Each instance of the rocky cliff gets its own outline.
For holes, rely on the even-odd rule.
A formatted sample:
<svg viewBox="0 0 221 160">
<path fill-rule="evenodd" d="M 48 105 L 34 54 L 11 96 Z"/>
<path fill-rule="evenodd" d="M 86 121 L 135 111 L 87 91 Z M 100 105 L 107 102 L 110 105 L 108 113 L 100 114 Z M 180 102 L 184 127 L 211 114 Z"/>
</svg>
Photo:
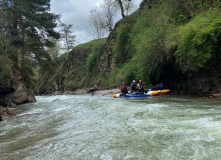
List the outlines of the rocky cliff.
<svg viewBox="0 0 221 160">
<path fill-rule="evenodd" d="M 164 87 L 171 89 L 173 93 L 182 94 L 198 95 L 203 96 L 215 93 L 220 93 L 221 85 L 221 51 L 221 36 L 218 25 L 220 12 L 213 8 L 216 2 L 206 5 L 199 0 L 193 3 L 189 1 L 173 0 L 162 2 L 161 1 L 143 0 L 138 10 L 131 15 L 123 19 L 116 23 L 114 30 L 102 43 L 97 43 L 99 40 L 80 45 L 67 54 L 65 59 L 59 64 L 59 68 L 51 75 L 50 90 L 47 92 L 73 90 L 81 88 L 91 88 L 89 87 L 104 89 L 119 87 L 122 80 L 129 86 L 133 79 L 137 80 L 142 79 L 146 85 L 146 87 L 150 87 L 159 83 L 164 83 Z M 210 20 L 211 28 L 204 28 L 204 21 L 199 29 L 196 24 L 200 24 L 205 17 Z M 193 35 L 187 36 L 190 40 L 182 42 L 182 37 L 193 33 Z M 185 27 L 185 34 L 178 32 L 181 26 Z M 183 43 L 187 43 L 187 48 L 181 50 Z M 193 25 L 198 32 L 190 32 Z M 194 46 L 188 48 L 188 42 Z M 217 20 L 212 22 L 213 18 Z M 213 37 L 210 35 L 216 35 Z"/>
<path fill-rule="evenodd" d="M 1 75 L 1 84 L 5 84 L 0 86 L 0 105 L 4 107 L 13 105 L 18 104 L 28 103 L 35 102 L 36 100 L 34 96 L 33 92 L 31 89 L 27 89 L 25 85 L 22 80 L 21 72 L 13 66 L 9 59 L 5 58 L 6 57 L 1 57 L 1 60 L 5 60 L 3 61 L 5 62 L 0 65 Z"/>
</svg>

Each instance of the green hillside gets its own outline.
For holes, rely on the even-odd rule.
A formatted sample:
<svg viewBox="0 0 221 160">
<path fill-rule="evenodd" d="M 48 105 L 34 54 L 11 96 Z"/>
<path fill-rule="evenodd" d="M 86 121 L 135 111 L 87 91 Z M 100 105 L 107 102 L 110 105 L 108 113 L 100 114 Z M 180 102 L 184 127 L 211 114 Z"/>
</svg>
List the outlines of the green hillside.
<svg viewBox="0 0 221 160">
<path fill-rule="evenodd" d="M 30 41 L 14 45 L 13 48 L 6 46 L 10 44 L 10 40 L 4 42 L 7 45 L 0 45 L 0 61 L 9 63 L 0 63 L 0 69 L 5 71 L 0 73 L 0 79 L 2 94 L 0 98 L 14 89 L 12 78 L 14 74 L 13 68 L 20 70 L 23 82 L 28 89 L 32 89 L 37 94 L 49 94 L 58 91 L 72 91 L 77 89 L 88 88 L 108 89 L 120 86 L 123 80 L 129 86 L 133 79 L 137 80 L 142 79 L 147 89 L 158 83 L 164 83 L 164 87 L 170 89 L 175 93 L 197 95 L 207 95 L 221 92 L 221 28 L 221 2 L 216 0 L 143 0 L 138 10 L 132 14 L 122 19 L 116 23 L 114 29 L 107 38 L 95 40 L 87 43 L 78 45 L 70 52 L 63 54 L 56 60 L 50 58 L 48 54 L 32 48 L 33 44 L 29 44 Z M 30 57 L 34 51 L 38 62 L 26 57 L 25 46 L 28 51 Z M 34 47 L 43 48 L 43 45 L 35 43 Z M 8 52 L 8 56 L 4 51 L 4 47 L 9 47 Z M 45 46 L 50 46 L 49 41 L 45 41 Z M 15 51 L 19 52 L 17 57 L 14 56 Z M 52 33 L 48 30 L 54 37 L 57 35 Z M 20 50 L 15 50 L 17 46 Z M 14 41 L 17 42 L 15 37 Z"/>
<path fill-rule="evenodd" d="M 53 74 L 52 79 L 47 91 L 48 92 L 54 91 L 52 84 L 60 78 L 60 82 L 64 87 L 58 87 L 59 90 L 72 90 L 78 88 L 82 88 L 97 87 L 102 89 L 118 87 L 121 81 L 125 81 L 128 86 L 134 78 L 137 80 L 142 79 L 145 83 L 147 87 L 163 82 L 166 87 L 181 93 L 198 94 L 207 94 L 216 89 L 220 83 L 220 75 L 216 74 L 220 72 L 221 56 L 221 10 L 220 8 L 221 2 L 217 1 L 204 1 L 200 0 L 196 1 L 166 0 L 157 0 L 155 1 L 143 1 L 139 10 L 127 17 L 119 21 L 115 26 L 114 30 L 107 39 L 93 41 L 77 46 L 70 52 L 60 57 L 61 61 Z M 57 73 L 63 73 L 63 78 Z M 86 59 L 81 59 L 82 56 Z"/>
</svg>

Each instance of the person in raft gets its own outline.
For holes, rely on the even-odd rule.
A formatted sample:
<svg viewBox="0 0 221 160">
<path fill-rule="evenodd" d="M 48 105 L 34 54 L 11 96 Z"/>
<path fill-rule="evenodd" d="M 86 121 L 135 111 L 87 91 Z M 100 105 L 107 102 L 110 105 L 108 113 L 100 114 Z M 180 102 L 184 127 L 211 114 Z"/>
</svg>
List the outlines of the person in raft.
<svg viewBox="0 0 221 160">
<path fill-rule="evenodd" d="M 124 95 L 128 94 L 127 85 L 126 87 L 125 82 L 122 82 L 121 91 L 122 92 L 121 95 L 126 96 Z"/>
<path fill-rule="evenodd" d="M 144 86 L 143 88 L 142 80 L 139 80 L 139 83 L 137 85 L 137 90 L 139 94 L 144 94 Z"/>
<path fill-rule="evenodd" d="M 131 91 L 132 89 L 131 93 L 136 94 L 137 91 L 137 87 L 136 82 L 134 79 L 133 82 L 131 84 Z"/>
<path fill-rule="evenodd" d="M 161 83 L 156 85 L 151 89 L 154 90 L 162 90 L 163 88 L 163 83 Z"/>
</svg>

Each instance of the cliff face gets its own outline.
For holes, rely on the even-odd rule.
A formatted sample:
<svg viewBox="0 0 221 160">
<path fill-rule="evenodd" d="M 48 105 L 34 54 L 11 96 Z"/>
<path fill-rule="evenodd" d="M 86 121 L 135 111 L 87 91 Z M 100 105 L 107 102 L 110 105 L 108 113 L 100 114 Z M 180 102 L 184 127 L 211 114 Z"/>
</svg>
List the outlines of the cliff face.
<svg viewBox="0 0 221 160">
<path fill-rule="evenodd" d="M 1 66 L 1 70 L 8 70 L 8 72 L 9 76 L 4 78 L 4 86 L 0 86 L 0 105 L 6 107 L 6 106 L 10 106 L 14 104 L 19 104 L 36 102 L 36 100 L 35 98 L 32 90 L 27 89 L 22 81 L 21 72 L 17 69 L 11 66 Z M 5 74 L 4 73 L 3 71 L 1 75 Z"/>
<path fill-rule="evenodd" d="M 94 62 L 90 64 L 87 64 L 87 58 L 88 60 L 90 54 L 93 54 L 93 49 L 95 45 L 100 44 L 100 40 L 95 40 L 78 46 L 74 48 L 71 52 L 65 54 L 59 57 L 59 59 L 55 67 L 51 69 L 49 69 L 50 73 L 41 76 L 38 82 L 37 86 L 37 90 L 36 94 L 42 95 L 43 94 L 50 94 L 54 92 L 58 92 L 73 91 L 77 89 L 81 89 L 86 87 L 93 86 L 91 83 L 94 79 L 91 72 L 88 71 L 88 67 L 94 65 Z M 45 72 L 43 71 L 43 73 L 47 73 Z"/>
<path fill-rule="evenodd" d="M 170 88 L 173 92 L 174 93 L 185 95 L 202 96 L 207 96 L 212 95 L 216 93 L 221 93 L 221 64 L 220 62 L 215 65 L 209 65 L 208 63 L 208 66 L 195 72 L 191 71 L 183 73 L 180 67 L 175 61 L 175 59 L 173 59 L 159 68 L 159 71 L 160 75 L 159 80 L 156 81 L 156 75 L 154 74 L 151 75 L 151 80 L 152 84 L 156 84 L 162 82 L 163 82 L 166 88 Z"/>
<path fill-rule="evenodd" d="M 203 39 L 196 42 L 196 46 L 191 46 L 195 49 L 193 53 L 199 53 L 199 55 L 189 55 L 193 52 L 188 53 L 188 46 L 183 55 L 187 57 L 181 60 L 187 64 L 186 66 L 179 64 L 179 58 L 176 53 L 182 43 L 180 43 L 181 36 L 178 32 L 180 26 L 184 26 L 189 23 L 198 23 L 202 19 L 199 15 L 196 20 L 192 22 L 191 12 L 196 9 L 195 15 L 197 14 L 207 17 L 220 14 L 217 12 L 209 12 L 205 16 L 204 12 L 209 9 L 204 7 L 198 0 L 194 5 L 189 1 L 174 1 L 176 0 L 165 1 L 166 5 L 160 1 L 143 0 L 138 10 L 131 15 L 117 22 L 113 32 L 111 32 L 108 38 L 98 43 L 99 40 L 90 42 L 75 47 L 59 65 L 58 69 L 51 75 L 50 90 L 47 92 L 62 91 L 72 91 L 79 88 L 88 88 L 92 87 L 96 88 L 105 89 L 119 87 L 123 80 L 129 86 L 133 79 L 137 80 L 142 79 L 146 85 L 146 90 L 147 88 L 162 82 L 165 88 L 171 89 L 173 93 L 182 94 L 198 95 L 202 96 L 214 93 L 220 93 L 221 75 L 221 57 L 220 48 L 221 36 L 219 31 L 214 30 L 213 35 L 216 35 L 214 43 L 210 35 L 203 31 L 213 30 L 211 28 L 203 30 L 202 35 L 191 35 L 188 37 L 203 37 Z M 206 62 L 204 58 L 208 53 L 203 50 L 201 55 L 199 49 L 204 47 L 212 50 L 210 53 L 212 58 Z M 188 69 L 195 65 L 197 61 L 205 63 L 201 66 L 194 70 Z M 208 40 L 208 46 L 197 46 L 200 41 L 199 45 Z M 198 14 L 199 7 L 203 7 L 202 14 Z M 185 6 L 190 2 L 190 9 Z M 203 58 L 195 59 L 199 56 L 202 56 Z M 202 28 L 205 26 L 202 22 Z M 212 28 L 218 24 L 215 24 Z"/>
<path fill-rule="evenodd" d="M 156 67 L 149 71 L 146 75 L 150 80 L 150 84 L 148 85 L 148 81 L 146 81 L 147 86 L 154 85 L 163 82 L 164 84 L 164 88 L 169 88 L 175 93 L 180 94 L 200 96 L 207 96 L 216 93 L 221 93 L 221 45 L 221 35 L 219 31 L 214 30 L 215 38 L 214 42 L 209 34 L 205 33 L 203 29 L 202 31 L 202 37 L 208 37 L 207 39 L 205 38 L 198 40 L 200 44 L 195 46 L 197 51 L 199 52 L 197 56 L 196 55 L 187 57 L 186 63 L 187 63 L 185 71 L 182 67 L 184 67 L 178 63 L 178 58 L 176 54 L 177 48 L 180 45 L 178 41 L 174 46 L 171 42 L 172 40 L 168 38 L 164 41 L 162 47 L 166 47 L 169 46 L 167 50 L 163 48 L 159 47 L 160 51 L 160 54 L 165 54 L 162 61 Z M 140 9 L 126 19 L 120 21 L 115 25 L 115 29 L 109 36 L 105 47 L 96 66 L 96 70 L 101 74 L 108 79 L 115 78 L 115 84 L 119 86 L 120 84 L 120 80 L 126 81 L 125 77 L 126 78 L 130 79 L 129 83 L 133 79 L 137 79 L 139 72 L 143 70 L 145 74 L 145 69 L 141 68 L 137 69 L 138 72 L 131 72 L 128 69 L 129 76 L 124 76 L 128 74 L 124 72 L 118 72 L 118 77 L 123 77 L 122 79 L 114 77 L 119 65 L 122 66 L 123 70 L 128 67 L 126 65 L 131 65 L 131 70 L 133 70 L 134 65 L 130 64 L 133 59 L 135 59 L 139 51 L 135 50 L 131 59 L 127 57 L 133 49 L 137 47 L 131 44 L 134 38 L 135 40 L 137 35 L 133 34 L 133 30 L 139 22 L 139 17 L 142 17 L 142 13 L 145 13 L 145 10 L 152 11 L 152 7 L 156 7 L 151 0 L 143 0 L 140 5 Z M 121 63 L 117 62 L 117 58 L 115 49 L 118 38 L 121 33 L 121 28 L 125 23 L 130 25 L 132 31 L 129 33 L 130 39 L 125 41 L 126 46 L 122 45 L 121 48 L 127 48 L 123 52 L 125 51 L 125 61 Z M 208 55 L 207 47 L 211 48 L 211 59 L 206 62 L 203 67 L 195 67 L 198 69 L 194 70 L 188 69 L 188 63 L 191 62 L 190 67 L 199 61 L 195 57 L 200 55 L 200 45 L 206 41 L 207 41 L 204 46 L 201 46 L 203 48 L 206 48 L 201 52 Z M 217 13 L 209 14 L 211 10 L 209 8 L 207 13 L 203 10 L 197 18 L 193 17 L 193 22 L 191 21 L 188 23 L 194 23 L 195 19 L 200 20 L 199 16 L 212 16 Z M 149 44 L 147 43 L 141 46 L 144 52 Z M 185 17 L 190 18 L 188 14 L 192 13 L 190 11 Z M 141 34 L 146 31 L 135 32 Z M 202 5 L 199 0 L 196 4 Z M 201 36 L 201 35 L 191 35 L 194 37 Z M 194 59 L 189 62 L 187 58 Z M 150 57 L 153 61 L 157 58 Z M 163 35 L 158 39 L 164 39 Z M 139 77 L 145 79 L 145 75 Z M 158 57 L 157 53 L 152 55 Z M 213 4 L 209 4 L 212 8 Z M 171 18 L 174 13 L 171 13 Z M 188 21 L 183 21 L 187 24 Z M 205 46 L 206 44 L 210 44 L 206 47 Z M 153 40 L 150 42 L 154 44 Z M 176 30 L 174 27 L 173 32 Z M 188 55 L 190 53 L 184 53 Z M 176 9 L 174 12 L 177 13 Z M 161 46 L 160 42 L 158 45 Z M 150 61 L 148 59 L 147 63 Z M 120 75 L 123 73 L 125 75 Z"/>
</svg>

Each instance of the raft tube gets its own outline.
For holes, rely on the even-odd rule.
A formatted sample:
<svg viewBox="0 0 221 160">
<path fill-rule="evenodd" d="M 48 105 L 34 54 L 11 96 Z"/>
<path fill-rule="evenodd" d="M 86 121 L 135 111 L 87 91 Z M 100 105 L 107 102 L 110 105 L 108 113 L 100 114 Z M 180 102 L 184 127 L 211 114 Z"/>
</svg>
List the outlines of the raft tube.
<svg viewBox="0 0 221 160">
<path fill-rule="evenodd" d="M 114 94 L 113 97 L 116 98 L 137 98 L 146 97 L 153 96 L 157 96 L 161 94 L 161 91 L 149 91 L 147 92 L 143 93 L 145 94 L 127 94 L 124 96 L 123 96 L 120 94 Z"/>
<path fill-rule="evenodd" d="M 162 89 L 164 90 L 158 90 L 162 93 L 160 94 L 168 94 L 172 91 L 168 89 Z"/>
</svg>

